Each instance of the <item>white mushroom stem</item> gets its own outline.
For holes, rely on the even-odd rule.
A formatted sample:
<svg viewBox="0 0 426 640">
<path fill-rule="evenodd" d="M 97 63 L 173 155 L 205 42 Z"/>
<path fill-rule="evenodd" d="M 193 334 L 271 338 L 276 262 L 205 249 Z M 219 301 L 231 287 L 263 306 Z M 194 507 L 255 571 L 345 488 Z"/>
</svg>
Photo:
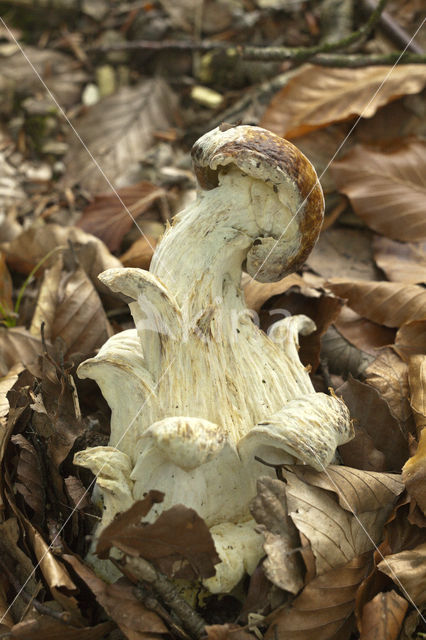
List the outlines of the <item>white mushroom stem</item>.
<svg viewBox="0 0 426 640">
<path fill-rule="evenodd" d="M 79 452 L 75 462 L 99 472 L 98 485 L 104 495 L 106 508 L 101 527 L 121 508 L 109 494 L 112 490 L 128 504 L 129 493 L 135 501 L 152 488 L 165 492 L 165 501 L 153 508 L 150 519 L 178 502 L 195 509 L 211 529 L 222 559 L 215 578 L 207 582 L 213 591 L 229 591 L 247 570 L 252 570 L 262 554 L 259 536 L 255 535 L 248 505 L 255 493 L 256 478 L 269 469 L 255 458 L 274 464 L 304 462 L 319 470 L 331 462 L 337 446 L 353 436 L 346 406 L 336 397 L 315 393 L 307 371 L 298 358 L 298 334 L 314 331 L 314 322 L 303 316 L 290 317 L 275 324 L 269 338 L 253 323 L 240 286 L 243 265 L 254 278 L 273 281 L 301 265 L 314 244 L 322 221 L 323 198 L 315 172 L 309 162 L 293 145 L 257 127 L 239 126 L 222 133 L 218 128 L 197 141 L 193 151 L 195 169 L 202 189 L 195 203 L 178 215 L 156 249 L 149 273 L 138 269 L 111 269 L 100 276 L 103 283 L 129 297 L 136 328 L 110 338 L 96 357 L 82 364 L 78 375 L 95 379 L 112 410 L 110 446 Z M 118 493 L 103 464 L 124 456 L 117 468 Z M 131 470 L 126 477 L 126 459 Z"/>
</svg>

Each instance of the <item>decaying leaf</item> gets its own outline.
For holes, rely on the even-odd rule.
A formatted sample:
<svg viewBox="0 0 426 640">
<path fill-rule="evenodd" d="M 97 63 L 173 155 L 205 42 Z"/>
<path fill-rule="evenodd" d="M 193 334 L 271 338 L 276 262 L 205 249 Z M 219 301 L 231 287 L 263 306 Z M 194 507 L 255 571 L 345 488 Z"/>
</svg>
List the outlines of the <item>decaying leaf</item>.
<svg viewBox="0 0 426 640">
<path fill-rule="evenodd" d="M 7 398 L 7 394 L 14 385 L 18 379 L 19 374 L 24 370 L 24 365 L 18 363 L 10 369 L 6 375 L 0 378 L 0 419 L 6 417 L 9 412 L 10 407 L 9 402 Z M 2 336 L 0 333 L 0 341 Z"/>
<path fill-rule="evenodd" d="M 7 318 L 8 314 L 12 312 L 13 308 L 13 302 L 12 298 L 13 286 L 11 276 L 7 268 L 6 259 L 4 254 L 0 252 L 0 318 Z"/>
<path fill-rule="evenodd" d="M 385 273 L 387 278 L 392 281 L 410 284 L 418 284 L 426 282 L 426 241 L 422 242 L 408 242 L 402 243 L 383 236 L 376 236 L 373 243 L 374 251 L 374 258 L 377 264 Z"/>
<path fill-rule="evenodd" d="M 114 536 L 110 536 L 108 531 L 109 527 L 103 530 L 99 542 L 100 550 L 104 549 L 106 544 L 115 546 L 130 556 L 139 556 L 151 562 L 163 573 L 172 578 L 198 579 L 212 577 L 215 573 L 214 565 L 221 561 L 216 552 L 212 536 L 205 522 L 198 516 L 194 510 L 181 505 L 176 505 L 165 511 L 151 524 L 141 524 L 135 521 L 133 507 L 119 516 L 122 525 L 118 531 L 115 520 L 108 526 L 113 527 Z M 130 522 L 126 524 L 126 513 L 131 515 Z"/>
<path fill-rule="evenodd" d="M 423 606 L 426 602 L 426 542 L 412 549 L 402 551 L 398 553 L 386 556 L 378 566 L 379 570 L 391 578 L 399 588 L 403 587 L 403 592 L 405 591 L 417 606 Z"/>
<path fill-rule="evenodd" d="M 408 608 L 408 602 L 393 590 L 389 592 L 380 593 L 364 606 L 362 614 L 360 640 L 397 640 L 401 629 L 402 623 Z"/>
<path fill-rule="evenodd" d="M 80 142 L 70 130 L 69 135 L 70 148 L 64 160 L 67 166 L 67 171 L 62 182 L 62 186 L 71 186 L 78 182 L 92 193 L 105 191 L 107 183 L 103 174 L 107 176 L 109 180 L 114 182 L 122 176 L 131 164 L 141 160 L 153 142 L 155 130 L 168 129 L 171 125 L 173 112 L 176 107 L 177 99 L 166 83 L 159 77 L 147 79 L 132 87 L 122 87 L 119 92 L 104 99 L 95 105 L 75 123 L 80 135 L 85 141 L 91 153 L 102 166 L 102 173 Z"/>
<path fill-rule="evenodd" d="M 373 229 L 395 240 L 414 242 L 426 240 L 426 218 L 424 214 L 424 204 L 426 193 L 426 142 L 419 140 L 410 140 L 395 150 L 384 152 L 360 145 L 351 150 L 345 157 L 333 164 L 333 174 L 340 191 L 348 196 L 357 214 Z"/>
<path fill-rule="evenodd" d="M 350 343 L 334 326 L 330 326 L 322 338 L 321 345 L 321 358 L 326 361 L 330 371 L 333 373 L 346 375 L 349 373 L 356 377 L 362 374 L 374 359 L 371 355 L 359 349 Z"/>
<path fill-rule="evenodd" d="M 255 640 L 256 636 L 236 625 L 230 624 L 226 624 L 222 625 L 207 625 L 205 629 L 207 636 L 206 635 L 207 640 Z"/>
<path fill-rule="evenodd" d="M 413 412 L 418 434 L 420 435 L 422 431 L 426 426 L 426 355 L 417 355 L 409 359 L 409 370 L 410 402 Z"/>
<path fill-rule="evenodd" d="M 375 388 L 351 377 L 343 386 L 338 389 L 338 394 L 342 396 L 354 420 L 355 438 L 339 448 L 344 464 L 359 469 L 383 472 L 399 472 L 408 456 L 408 446 L 407 435 L 403 433 L 399 422 L 391 412 L 388 404 Z"/>
<path fill-rule="evenodd" d="M 334 326 L 343 337 L 359 349 L 376 357 L 379 348 L 393 344 L 395 337 L 395 330 L 373 322 L 364 318 L 345 305 L 341 310 L 339 315 L 334 322 Z"/>
<path fill-rule="evenodd" d="M 271 297 L 284 293 L 294 286 L 304 287 L 305 283 L 302 277 L 295 273 L 293 273 L 277 282 L 269 283 L 262 283 L 255 280 L 247 274 L 243 274 L 242 285 L 246 302 L 248 309 L 258 312 L 264 303 Z"/>
<path fill-rule="evenodd" d="M 426 320 L 422 320 L 420 321 L 408 322 L 401 326 L 397 332 L 395 338 L 395 344 L 393 348 L 400 357 L 406 362 L 408 362 L 412 356 L 426 354 Z"/>
<path fill-rule="evenodd" d="M 25 501 L 34 512 L 34 521 L 40 524 L 44 520 L 45 498 L 45 489 L 39 460 L 36 449 L 22 434 L 16 434 L 11 437 L 11 441 L 20 449 L 15 486 L 16 490 L 23 496 Z"/>
<path fill-rule="evenodd" d="M 364 578 L 368 570 L 369 554 L 363 554 L 352 559 L 344 565 L 317 576 L 305 587 L 299 596 L 288 606 L 272 615 L 272 619 L 266 635 L 266 640 L 310 640 L 314 637 L 318 640 L 348 640 L 354 626 L 353 613 L 356 595 L 359 585 Z"/>
<path fill-rule="evenodd" d="M 43 348 L 40 339 L 30 334 L 28 330 L 23 327 L 15 327 L 7 329 L 0 326 L 0 376 L 6 376 L 13 367 L 19 364 L 27 366 L 36 361 L 43 351 Z"/>
<path fill-rule="evenodd" d="M 149 638 L 153 638 L 157 634 L 167 634 L 167 629 L 157 614 L 149 610 L 135 597 L 133 585 L 125 578 L 114 584 L 108 584 L 96 576 L 97 575 L 75 556 L 65 553 L 64 558 L 94 594 L 97 600 L 126 636 L 132 640 L 147 640 L 147 633 Z"/>
<path fill-rule="evenodd" d="M 300 136 L 310 131 L 356 115 L 366 118 L 373 116 L 379 107 L 404 94 L 418 93 L 426 85 L 424 69 L 419 65 L 406 65 L 393 68 L 391 73 L 387 67 L 377 67 L 373 66 L 356 69 L 332 68 L 317 67 L 309 64 L 303 67 L 280 92 L 275 95 L 264 114 L 260 125 L 280 135 L 290 138 Z"/>
<path fill-rule="evenodd" d="M 419 442 L 416 452 L 412 457 L 408 459 L 403 468 L 402 476 L 408 492 L 422 511 L 426 516 L 426 429 L 423 429 L 420 435 Z"/>
<path fill-rule="evenodd" d="M 410 321 L 426 320 L 426 290 L 420 286 L 389 282 L 374 282 L 334 278 L 328 282 L 328 287 L 337 295 L 348 300 L 348 305 L 358 313 L 372 321 L 390 327 L 399 327 Z"/>
<path fill-rule="evenodd" d="M 286 494 L 286 486 L 282 481 L 273 479 L 266 476 L 258 480 L 258 492 L 251 505 L 251 513 L 259 525 L 259 529 L 265 537 L 264 548 L 267 557 L 263 564 L 265 574 L 271 582 L 282 589 L 295 594 L 299 592 L 303 585 L 303 576 L 301 558 L 297 552 L 300 548 L 300 539 L 296 528 L 288 514 Z"/>
<path fill-rule="evenodd" d="M 380 351 L 378 356 L 368 367 L 365 371 L 366 378 L 366 382 L 376 388 L 388 403 L 392 412 L 399 421 L 404 429 L 408 430 L 412 423 L 412 413 L 409 401 L 408 368 L 407 364 L 390 348 L 385 348 Z"/>
<path fill-rule="evenodd" d="M 62 640 L 103 640 L 108 632 L 112 631 L 115 626 L 113 622 L 104 622 L 94 626 L 77 627 L 60 621 L 47 615 L 43 615 L 35 619 L 18 623 L 9 629 L 10 637 L 13 640 L 58 640 L 59 637 Z"/>
<path fill-rule="evenodd" d="M 154 237 L 145 234 L 145 235 L 138 238 L 124 254 L 119 257 L 124 267 L 134 267 L 149 270 L 150 264 L 157 241 Z"/>
<path fill-rule="evenodd" d="M 131 228 L 135 219 L 147 212 L 158 199 L 165 198 L 165 190 L 147 181 L 142 181 L 136 184 L 118 190 L 118 197 L 114 192 L 97 196 L 85 209 L 82 216 L 76 226 L 101 239 L 112 252 L 118 250 L 124 236 Z"/>
<path fill-rule="evenodd" d="M 112 334 L 102 303 L 91 281 L 84 270 L 75 264 L 71 264 L 69 269 L 63 268 L 63 261 L 60 255 L 52 268 L 45 271 L 39 295 L 30 330 L 33 335 L 40 336 L 42 323 L 44 325 L 46 338 L 54 343 L 59 337 L 64 345 L 64 357 L 69 358 L 78 353 L 87 354 L 92 353 L 103 344 Z"/>
</svg>

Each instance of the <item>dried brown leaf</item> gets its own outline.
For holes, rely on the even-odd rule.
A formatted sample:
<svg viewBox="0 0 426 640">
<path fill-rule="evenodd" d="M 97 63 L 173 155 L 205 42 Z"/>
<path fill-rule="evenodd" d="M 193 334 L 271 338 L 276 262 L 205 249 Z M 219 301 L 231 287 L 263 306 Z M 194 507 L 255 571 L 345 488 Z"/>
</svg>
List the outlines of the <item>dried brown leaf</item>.
<svg viewBox="0 0 426 640">
<path fill-rule="evenodd" d="M 314 472 L 310 473 L 303 469 L 294 471 L 284 470 L 283 474 L 288 484 L 287 495 L 289 513 L 296 526 L 308 539 L 315 555 L 317 575 L 320 575 L 336 567 L 344 565 L 352 559 L 372 549 L 381 538 L 384 523 L 390 512 L 398 494 L 403 490 L 403 485 L 387 474 L 375 474 L 345 467 L 336 467 L 332 476 L 329 470 L 322 473 Z M 339 502 L 334 498 L 333 492 L 339 496 Z M 306 484 L 307 477 L 312 484 Z"/>
<path fill-rule="evenodd" d="M 45 324 L 45 335 L 53 344 L 59 337 L 64 345 L 64 357 L 68 359 L 77 353 L 88 355 L 103 345 L 112 334 L 102 303 L 91 281 L 82 268 L 73 265 L 70 271 L 63 269 L 62 257 L 59 257 L 53 267 L 45 271 L 39 295 L 30 330 L 33 335 L 40 336 L 41 326 Z"/>
<path fill-rule="evenodd" d="M 405 94 L 419 93 L 425 85 L 425 67 L 421 65 L 406 65 L 394 68 L 390 74 L 387 67 L 369 67 L 356 69 L 330 68 L 319 67 L 309 64 L 304 66 L 272 100 L 263 116 L 260 125 L 282 136 L 291 137 L 301 136 L 308 132 L 357 115 L 367 118 L 373 116 L 379 107 Z"/>
<path fill-rule="evenodd" d="M 322 337 L 321 344 L 321 358 L 326 361 L 330 371 L 333 373 L 346 376 L 349 373 L 356 377 L 360 376 L 374 360 L 372 356 L 351 344 L 334 326 L 330 326 L 327 331 Z"/>
<path fill-rule="evenodd" d="M 409 359 L 409 371 L 408 371 L 410 391 L 410 402 L 413 412 L 418 434 L 426 427 L 426 355 L 417 355 Z"/>
<path fill-rule="evenodd" d="M 5 254 L 0 253 L 0 318 L 6 318 L 13 310 L 13 301 L 12 299 L 13 285 L 11 276 L 7 267 Z"/>
<path fill-rule="evenodd" d="M 10 405 L 8 400 L 7 395 L 10 390 L 14 385 L 18 379 L 19 374 L 24 370 L 24 366 L 18 363 L 11 368 L 6 375 L 0 378 L 0 419 L 6 417 L 9 412 Z M 1 334 L 0 339 L 1 341 Z"/>
<path fill-rule="evenodd" d="M 413 355 L 417 355 L 426 354 L 426 321 L 416 321 L 412 322 L 406 323 L 396 332 L 394 349 L 404 361 L 408 362 Z"/>
<path fill-rule="evenodd" d="M 93 593 L 99 603 L 116 623 L 129 640 L 152 640 L 159 637 L 154 634 L 167 634 L 167 629 L 157 614 L 147 609 L 136 597 L 134 593 L 134 586 L 127 579 L 123 579 L 114 584 L 109 584 L 97 577 L 95 573 L 75 556 L 65 554 L 64 559 L 87 585 Z"/>
<path fill-rule="evenodd" d="M 108 632 L 112 631 L 115 627 L 114 623 L 110 622 L 106 622 L 90 627 L 76 627 L 62 622 L 45 614 L 33 620 L 27 620 L 14 625 L 9 631 L 11 640 L 57 640 L 60 638 L 62 640 L 103 640 Z"/>
<path fill-rule="evenodd" d="M 416 503 L 426 516 L 426 429 L 423 429 L 420 435 L 418 446 L 414 456 L 408 459 L 403 468 L 402 476 L 408 492 L 411 497 Z"/>
<path fill-rule="evenodd" d="M 403 243 L 381 236 L 376 236 L 373 243 L 374 253 L 374 258 L 377 264 L 384 272 L 389 281 L 402 282 L 409 284 L 418 284 L 426 282 L 426 242 L 419 242 Z"/>
<path fill-rule="evenodd" d="M 338 449 L 345 465 L 369 471 L 388 472 L 399 472 L 408 457 L 408 446 L 407 435 L 403 433 L 399 422 L 391 412 L 388 404 L 385 399 L 381 397 L 375 388 L 350 377 L 338 391 L 338 395 L 342 396 L 354 420 L 355 438 Z"/>
<path fill-rule="evenodd" d="M 312 640 L 313 636 L 317 640 L 348 640 L 354 626 L 353 612 L 355 603 L 355 598 L 359 585 L 367 573 L 370 554 L 364 554 L 352 559 L 346 564 L 314 578 L 292 602 L 291 606 L 287 606 L 273 614 L 271 623 L 266 634 L 266 640 Z"/>
<path fill-rule="evenodd" d="M 421 607 L 426 603 L 426 542 L 412 549 L 402 551 L 399 553 L 386 556 L 378 565 L 378 569 L 392 579 L 399 588 L 403 585 L 404 590 L 417 605 Z"/>
<path fill-rule="evenodd" d="M 124 267 L 134 267 L 149 270 L 150 264 L 157 241 L 154 237 L 145 234 L 136 240 L 131 246 L 120 258 L 120 259 Z"/>
<path fill-rule="evenodd" d="M 40 524 L 43 520 L 44 516 L 45 502 L 45 489 L 42 477 L 40 461 L 36 450 L 32 444 L 21 434 L 15 434 L 10 438 L 14 445 L 18 447 L 20 451 L 16 471 L 15 489 L 21 494 L 28 505 L 34 512 L 34 518 L 35 522 Z"/>
<path fill-rule="evenodd" d="M 36 361 L 43 351 L 41 340 L 33 336 L 24 327 L 15 327 L 7 329 L 0 326 L 0 376 L 6 376 L 11 369 L 17 365 L 21 364 L 27 366 Z"/>
<path fill-rule="evenodd" d="M 295 594 L 299 592 L 303 585 L 303 567 L 299 555 L 295 552 L 300 546 L 300 539 L 296 528 L 288 514 L 286 494 L 286 486 L 282 481 L 273 479 L 266 476 L 258 480 L 257 489 L 257 494 L 250 506 L 251 512 L 264 536 L 264 550 L 267 556 L 263 564 L 264 571 L 268 579 L 274 584 L 280 588 Z"/>
<path fill-rule="evenodd" d="M 101 553 L 105 543 L 116 546 L 125 553 L 131 556 L 141 557 L 151 562 L 162 572 L 169 577 L 174 578 L 194 579 L 207 578 L 215 575 L 214 565 L 218 563 L 220 559 L 216 552 L 212 536 L 207 526 L 194 510 L 181 505 L 175 505 L 161 514 L 152 524 L 142 524 L 135 522 L 134 507 L 120 515 L 122 526 L 119 530 L 115 526 L 112 535 L 108 535 L 108 526 L 102 533 L 99 542 Z M 131 515 L 130 523 L 126 524 L 126 513 Z M 115 521 L 109 526 L 114 527 Z"/>
<path fill-rule="evenodd" d="M 177 105 L 177 99 L 164 80 L 158 77 L 149 78 L 132 87 L 122 87 L 119 92 L 104 99 L 92 107 L 75 123 L 81 137 L 102 167 L 102 174 L 76 136 L 70 130 L 68 139 L 70 148 L 64 159 L 68 169 L 61 183 L 64 186 L 72 186 L 77 182 L 92 193 L 105 191 L 107 184 L 104 173 L 112 183 L 124 175 L 130 165 L 141 160 L 153 143 L 155 131 L 170 128 L 174 111 Z"/>
<path fill-rule="evenodd" d="M 82 216 L 76 226 L 101 239 L 112 252 L 119 249 L 124 236 L 132 227 L 135 219 L 147 212 L 157 200 L 165 197 L 165 190 L 147 181 L 142 181 L 136 184 L 118 190 L 118 196 L 113 193 L 96 196 L 94 200 L 85 209 Z M 129 210 L 133 218 L 128 214 Z"/>
<path fill-rule="evenodd" d="M 247 308 L 258 312 L 264 303 L 271 297 L 284 293 L 294 286 L 298 286 L 303 287 L 305 284 L 302 277 L 297 274 L 292 274 L 277 282 L 271 283 L 264 283 L 258 282 L 252 278 L 248 274 L 244 274 L 242 284 Z"/>
<path fill-rule="evenodd" d="M 361 316 L 345 305 L 334 323 L 335 327 L 344 338 L 359 349 L 376 357 L 379 348 L 393 344 L 395 337 L 395 330 L 376 323 L 372 322 Z"/>
<path fill-rule="evenodd" d="M 424 214 L 424 204 L 426 193 L 426 142 L 418 140 L 410 140 L 397 149 L 386 152 L 379 151 L 362 145 L 357 146 L 342 159 L 333 164 L 333 174 L 340 191 L 349 197 L 355 210 L 368 226 L 386 236 L 400 241 L 417 242 L 426 240 L 426 218 Z"/>
<path fill-rule="evenodd" d="M 360 640 L 397 640 L 399 635 L 404 618 L 408 608 L 408 602 L 393 590 L 385 593 L 380 593 L 372 600 L 365 605 L 362 614 Z"/>
<path fill-rule="evenodd" d="M 380 351 L 378 356 L 368 367 L 365 371 L 366 378 L 366 382 L 376 388 L 388 403 L 392 412 L 400 422 L 404 430 L 409 430 L 413 421 L 412 413 L 409 401 L 408 368 L 407 364 L 390 348 L 385 348 Z"/>
<path fill-rule="evenodd" d="M 389 282 L 380 282 L 362 281 L 333 278 L 327 285 L 335 294 L 348 300 L 348 305 L 358 313 L 372 321 L 390 327 L 399 327 L 409 321 L 426 320 L 426 290 L 420 286 Z"/>
<path fill-rule="evenodd" d="M 256 636 L 241 628 L 236 625 L 230 624 L 225 624 L 221 625 L 217 624 L 218 625 L 207 625 L 205 629 L 207 636 L 206 635 L 207 640 L 255 640 Z"/>
</svg>

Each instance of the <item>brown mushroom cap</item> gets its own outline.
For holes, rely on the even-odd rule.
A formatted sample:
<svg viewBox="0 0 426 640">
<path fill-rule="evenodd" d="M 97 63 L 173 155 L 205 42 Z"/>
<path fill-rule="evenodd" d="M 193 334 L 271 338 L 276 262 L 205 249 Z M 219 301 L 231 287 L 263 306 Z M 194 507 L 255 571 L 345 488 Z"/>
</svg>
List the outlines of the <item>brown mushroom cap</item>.
<svg viewBox="0 0 426 640">
<path fill-rule="evenodd" d="M 219 185 L 218 176 L 222 167 L 234 165 L 247 175 L 271 184 L 280 199 L 292 212 L 299 228 L 298 246 L 294 247 L 285 266 L 273 279 L 278 279 L 295 270 L 302 265 L 314 246 L 322 225 L 324 208 L 324 200 L 322 190 L 315 169 L 301 151 L 290 142 L 262 128 L 248 125 L 240 125 L 223 130 L 219 127 L 202 136 L 194 145 L 192 152 L 194 170 L 201 188 L 205 190 L 213 189 Z"/>
</svg>

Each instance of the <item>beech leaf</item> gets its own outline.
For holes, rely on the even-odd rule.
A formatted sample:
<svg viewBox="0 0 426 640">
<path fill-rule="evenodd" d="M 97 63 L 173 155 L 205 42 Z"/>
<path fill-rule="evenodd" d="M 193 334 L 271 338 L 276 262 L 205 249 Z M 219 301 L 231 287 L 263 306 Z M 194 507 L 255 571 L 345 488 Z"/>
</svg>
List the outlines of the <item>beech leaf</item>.
<svg viewBox="0 0 426 640">
<path fill-rule="evenodd" d="M 385 273 L 388 280 L 410 284 L 418 284 L 426 282 L 426 241 L 420 242 L 403 243 L 381 236 L 376 236 L 373 242 L 374 254 L 374 258 L 377 264 Z"/>
<path fill-rule="evenodd" d="M 378 565 L 378 569 L 392 579 L 399 588 L 403 585 L 404 589 L 417 606 L 423 606 L 426 602 L 426 542 L 412 549 L 408 550 L 404 550 L 398 553 L 386 556 Z"/>
<path fill-rule="evenodd" d="M 403 95 L 417 93 L 426 85 L 425 65 L 406 65 L 394 67 L 390 73 L 386 66 L 372 66 L 358 69 L 328 68 L 307 64 L 290 80 L 286 86 L 275 95 L 263 116 L 260 125 L 282 136 L 290 138 L 300 136 L 310 131 L 356 115 L 368 118 L 374 115 L 379 107 Z"/>
<path fill-rule="evenodd" d="M 340 191 L 349 197 L 355 210 L 368 226 L 386 236 L 400 241 L 417 242 L 426 240 L 426 217 L 424 213 L 424 203 L 426 195 L 426 142 L 419 140 L 410 140 L 397 149 L 386 152 L 360 145 L 351 150 L 345 157 L 333 163 L 332 172 Z"/>
<path fill-rule="evenodd" d="M 393 590 L 391 591 L 377 594 L 373 599 L 364 606 L 362 613 L 360 640 L 397 640 L 401 629 L 402 623 L 408 608 L 408 602 Z"/>
</svg>

